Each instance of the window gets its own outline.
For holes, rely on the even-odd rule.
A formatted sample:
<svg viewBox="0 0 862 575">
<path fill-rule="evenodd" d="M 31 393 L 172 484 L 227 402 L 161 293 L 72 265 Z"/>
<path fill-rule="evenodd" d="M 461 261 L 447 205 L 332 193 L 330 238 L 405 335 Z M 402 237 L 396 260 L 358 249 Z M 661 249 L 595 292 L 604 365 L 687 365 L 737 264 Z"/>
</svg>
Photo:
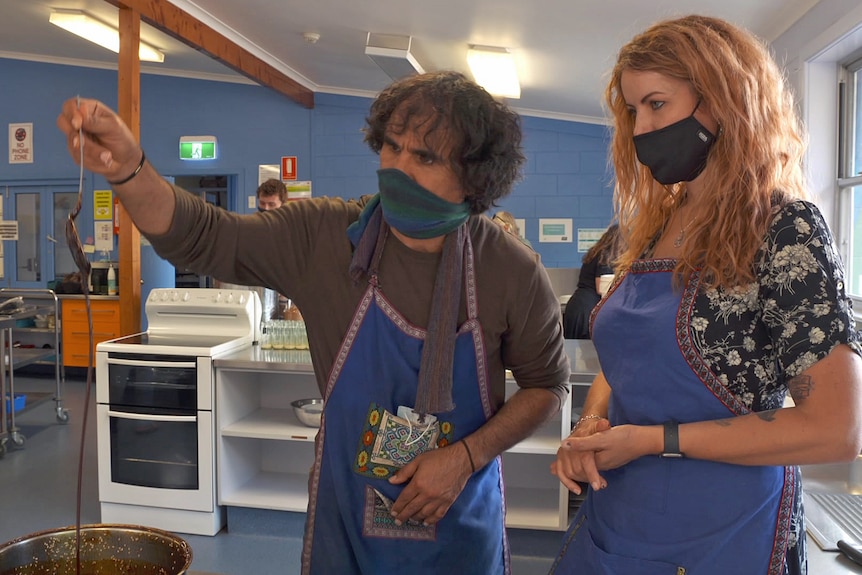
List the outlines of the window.
<svg viewBox="0 0 862 575">
<path fill-rule="evenodd" d="M 847 274 L 847 289 L 854 301 L 854 307 L 857 313 L 862 312 L 862 54 L 857 53 L 855 58 L 851 58 L 840 70 L 839 96 L 838 167 L 837 189 L 839 196 L 839 208 L 838 235 L 839 248 L 845 263 Z"/>
</svg>

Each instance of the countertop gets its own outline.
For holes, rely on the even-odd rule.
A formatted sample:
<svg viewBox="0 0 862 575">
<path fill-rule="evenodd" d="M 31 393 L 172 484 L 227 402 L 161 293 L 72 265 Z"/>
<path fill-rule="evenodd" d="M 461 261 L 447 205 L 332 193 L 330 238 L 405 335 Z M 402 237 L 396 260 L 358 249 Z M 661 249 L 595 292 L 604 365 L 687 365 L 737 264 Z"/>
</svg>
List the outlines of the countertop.
<svg viewBox="0 0 862 575">
<path fill-rule="evenodd" d="M 313 369 L 309 352 L 305 350 L 289 350 L 261 349 L 258 344 L 250 347 L 231 352 L 214 358 L 213 363 L 215 368 L 261 371 L 277 371 L 295 373 L 312 373 Z M 594 346 L 590 340 L 565 340 L 565 350 L 570 360 L 572 372 L 570 381 L 574 383 L 589 383 L 599 370 L 599 362 Z"/>
<path fill-rule="evenodd" d="M 94 295 L 90 294 L 90 299 L 94 301 L 119 301 L 119 295 Z M 57 298 L 61 300 L 84 300 L 85 296 L 82 294 L 67 294 L 57 293 Z"/>
</svg>

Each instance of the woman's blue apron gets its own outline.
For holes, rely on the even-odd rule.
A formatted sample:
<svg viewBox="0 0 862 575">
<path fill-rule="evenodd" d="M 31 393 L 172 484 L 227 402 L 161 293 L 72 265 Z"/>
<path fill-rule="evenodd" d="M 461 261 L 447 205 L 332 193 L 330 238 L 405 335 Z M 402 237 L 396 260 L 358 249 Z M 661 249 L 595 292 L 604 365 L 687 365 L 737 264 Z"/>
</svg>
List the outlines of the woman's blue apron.
<svg viewBox="0 0 862 575">
<path fill-rule="evenodd" d="M 615 575 L 676 575 L 783 574 L 794 487 L 792 468 L 769 466 L 741 466 L 687 458 L 677 459 L 648 455 L 617 469 L 602 472 L 608 488 L 589 492 L 566 535 L 561 553 L 551 570 L 552 574 Z M 612 424 L 656 425 L 672 419 L 682 423 L 726 418 L 737 414 L 702 382 L 691 365 L 699 365 L 692 339 L 700 336 L 696 327 L 688 322 L 697 290 L 695 280 L 680 293 L 671 289 L 673 260 L 652 260 L 635 267 L 614 288 L 594 317 L 593 337 L 604 374 L 610 386 L 609 419 Z"/>
<path fill-rule="evenodd" d="M 483 575 L 510 573 L 508 542 L 505 535 L 502 475 L 500 457 L 474 473 L 443 519 L 431 527 L 410 521 L 396 527 L 382 497 L 394 503 L 404 486 L 389 484 L 385 469 L 377 468 L 382 477 L 376 477 L 364 451 L 370 441 L 369 422 L 375 423 L 384 409 L 395 415 L 399 406 L 413 407 L 416 403 L 418 374 L 426 331 L 409 324 L 389 302 L 379 287 L 376 271 L 372 270 L 368 288 L 358 307 L 331 372 L 325 396 L 323 422 L 316 441 L 315 460 L 310 479 L 310 497 L 302 561 L 303 575 L 403 574 L 408 575 L 450 573 Z M 437 444 L 442 448 L 477 430 L 492 414 L 474 280 L 472 247 L 468 236 L 465 242 L 464 263 L 468 320 L 459 328 L 455 347 L 452 395 L 456 408 L 451 412 L 435 414 L 441 423 L 441 434 Z"/>
</svg>

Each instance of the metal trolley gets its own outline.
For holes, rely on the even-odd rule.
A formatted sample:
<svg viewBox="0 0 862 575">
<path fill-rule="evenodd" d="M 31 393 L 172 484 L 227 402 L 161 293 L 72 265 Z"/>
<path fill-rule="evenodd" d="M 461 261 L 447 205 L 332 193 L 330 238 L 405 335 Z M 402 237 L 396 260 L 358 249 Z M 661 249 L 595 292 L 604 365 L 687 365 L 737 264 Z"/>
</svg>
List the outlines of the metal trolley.
<svg viewBox="0 0 862 575">
<path fill-rule="evenodd" d="M 2 288 L 0 292 L 0 348 L 3 352 L 4 364 L 0 372 L 0 399 L 3 403 L 0 409 L 0 459 L 5 455 L 9 438 L 15 446 L 22 447 L 26 439 L 15 424 L 15 409 L 14 370 L 39 361 L 53 361 L 56 387 L 53 399 L 58 422 L 67 423 L 69 419 L 68 411 L 62 406 L 62 394 L 65 378 L 60 353 L 60 318 L 59 301 L 55 293 L 48 289 L 18 289 Z M 49 337 L 53 336 L 53 347 L 43 348 L 14 348 L 13 329 L 29 329 L 18 327 L 18 321 L 32 318 L 38 315 L 53 316 L 53 330 L 47 330 Z M 29 404 L 33 407 L 51 394 L 44 394 L 44 398 L 35 398 Z M 12 304 L 4 307 L 5 303 Z"/>
</svg>

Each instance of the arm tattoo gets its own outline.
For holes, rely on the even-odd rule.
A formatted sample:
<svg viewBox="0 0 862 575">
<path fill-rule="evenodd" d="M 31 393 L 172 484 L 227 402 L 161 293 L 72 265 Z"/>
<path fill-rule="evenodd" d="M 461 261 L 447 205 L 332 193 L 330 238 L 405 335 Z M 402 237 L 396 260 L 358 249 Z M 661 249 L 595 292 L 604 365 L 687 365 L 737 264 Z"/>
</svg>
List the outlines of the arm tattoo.
<svg viewBox="0 0 862 575">
<path fill-rule="evenodd" d="M 801 374 L 788 380 L 788 389 L 791 397 L 795 403 L 800 403 L 809 397 L 814 387 L 813 379 L 808 375 Z"/>
<path fill-rule="evenodd" d="M 766 422 L 770 422 L 775 420 L 775 415 L 777 410 L 766 410 L 768 411 L 756 412 L 755 414 L 757 417 Z"/>
</svg>

